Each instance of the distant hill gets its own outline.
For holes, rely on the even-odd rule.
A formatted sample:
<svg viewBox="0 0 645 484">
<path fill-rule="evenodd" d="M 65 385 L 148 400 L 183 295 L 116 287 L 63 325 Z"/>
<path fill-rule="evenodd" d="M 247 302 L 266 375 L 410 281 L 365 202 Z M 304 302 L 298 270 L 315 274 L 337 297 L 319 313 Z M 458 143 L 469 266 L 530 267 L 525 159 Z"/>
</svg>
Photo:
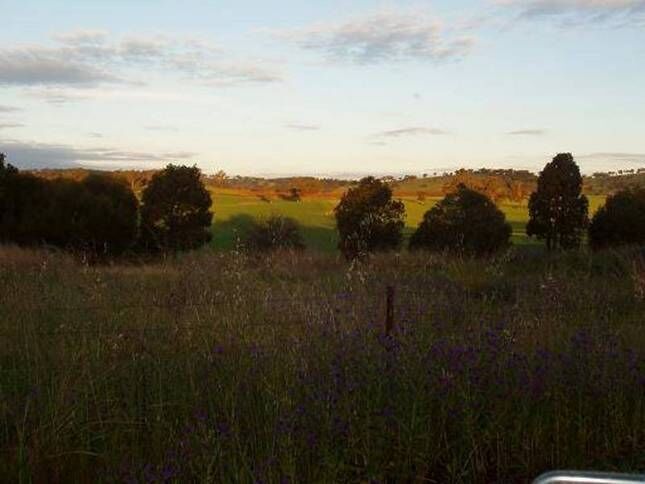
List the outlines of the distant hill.
<svg viewBox="0 0 645 484">
<path fill-rule="evenodd" d="M 395 194 L 402 197 L 415 197 L 422 200 L 428 197 L 437 197 L 445 195 L 462 183 L 469 187 L 486 194 L 496 201 L 506 200 L 519 201 L 526 199 L 536 189 L 537 175 L 527 170 L 499 169 L 460 169 L 449 173 L 417 176 L 409 175 L 397 177 L 387 176 L 381 178 L 390 184 Z M 250 195 L 278 197 L 287 195 L 293 188 L 298 189 L 302 197 L 337 197 L 356 181 L 333 178 L 297 177 L 268 178 L 241 176 L 228 176 L 221 171 L 213 175 L 205 175 L 204 180 L 208 188 L 244 192 Z M 607 195 L 623 188 L 634 186 L 645 187 L 645 169 L 623 170 L 617 172 L 599 173 L 584 177 L 583 191 L 590 195 Z M 110 172 L 114 176 L 125 179 L 136 193 L 140 192 L 147 184 L 156 171 L 119 170 Z M 82 179 L 90 174 L 104 171 L 81 169 L 48 169 L 31 171 L 34 175 L 49 179 L 58 178 Z"/>
</svg>

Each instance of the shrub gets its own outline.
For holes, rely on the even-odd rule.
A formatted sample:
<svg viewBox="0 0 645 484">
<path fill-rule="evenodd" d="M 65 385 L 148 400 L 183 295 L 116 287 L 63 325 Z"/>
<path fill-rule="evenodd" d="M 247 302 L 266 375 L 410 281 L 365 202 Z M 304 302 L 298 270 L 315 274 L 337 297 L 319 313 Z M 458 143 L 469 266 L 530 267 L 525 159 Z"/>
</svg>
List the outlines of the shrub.
<svg viewBox="0 0 645 484">
<path fill-rule="evenodd" d="M 349 189 L 343 196 L 339 204 L 334 210 L 340 239 L 339 248 L 347 258 L 352 258 L 367 252 L 390 250 L 398 248 L 402 240 L 402 230 L 404 225 L 405 211 L 403 203 L 398 200 L 392 200 L 392 192 L 389 186 L 385 183 L 372 177 L 366 177 L 361 180 L 358 186 Z"/>
<path fill-rule="evenodd" d="M 411 238 L 409 246 L 411 250 L 420 249 L 460 252 L 477 255 L 483 255 L 493 253 L 508 246 L 510 236 L 512 231 L 503 214 L 487 196 L 468 188 L 463 184 L 458 186 L 456 191 L 448 195 L 430 210 L 425 213 L 423 220 Z"/>
<path fill-rule="evenodd" d="M 605 205 L 599 209 L 593 218 L 588 231 L 590 245 L 595 249 L 625 245 L 645 245 L 645 188 L 622 190 L 608 197 Z"/>
<path fill-rule="evenodd" d="M 264 220 L 253 222 L 246 235 L 245 244 L 249 250 L 264 251 L 268 251 L 279 249 L 301 250 L 306 247 L 302 239 L 298 222 L 291 218 L 278 215 L 274 215 Z"/>
<path fill-rule="evenodd" d="M 154 175 L 144 191 L 142 197 L 141 220 L 141 246 L 150 251 L 177 251 L 197 248 L 211 240 L 210 227 L 213 215 L 210 209 L 212 202 L 210 195 L 201 179 L 201 172 L 197 167 L 177 166 L 170 164 L 162 171 Z"/>
</svg>

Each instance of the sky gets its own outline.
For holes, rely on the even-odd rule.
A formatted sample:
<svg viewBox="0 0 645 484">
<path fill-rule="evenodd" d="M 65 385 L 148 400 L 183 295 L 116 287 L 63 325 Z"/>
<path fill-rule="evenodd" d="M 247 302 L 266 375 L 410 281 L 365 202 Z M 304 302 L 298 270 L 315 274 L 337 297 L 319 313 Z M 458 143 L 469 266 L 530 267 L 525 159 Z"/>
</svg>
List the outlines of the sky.
<svg viewBox="0 0 645 484">
<path fill-rule="evenodd" d="M 298 175 L 421 174 L 458 168 L 501 167 L 538 171 L 558 152 L 572 152 L 584 173 L 645 167 L 645 0 L 315 0 L 1 0 L 3 27 L 0 31 L 0 148 L 18 168 L 90 167 L 103 169 L 158 168 L 170 162 L 198 165 L 206 174 L 222 170 L 231 175 Z"/>
</svg>

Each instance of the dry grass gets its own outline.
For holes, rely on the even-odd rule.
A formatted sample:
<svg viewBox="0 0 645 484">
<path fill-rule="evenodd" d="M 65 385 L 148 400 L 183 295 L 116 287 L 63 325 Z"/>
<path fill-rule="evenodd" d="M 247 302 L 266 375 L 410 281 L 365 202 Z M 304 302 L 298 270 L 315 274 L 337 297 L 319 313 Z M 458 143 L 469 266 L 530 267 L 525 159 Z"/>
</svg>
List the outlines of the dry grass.
<svg viewBox="0 0 645 484">
<path fill-rule="evenodd" d="M 523 482 L 545 470 L 558 467 L 634 470 L 645 467 L 645 336 L 643 328 L 642 261 L 632 253 L 568 254 L 551 258 L 516 250 L 489 262 L 422 255 L 382 255 L 351 265 L 332 255 L 280 253 L 260 260 L 243 253 L 201 252 L 146 266 L 89 267 L 60 254 L 5 248 L 0 251 L 0 334 L 0 473 L 15 482 L 91 482 L 121 480 L 143 482 L 333 482 L 385 480 L 440 482 Z M 397 336 L 382 338 L 385 286 L 395 285 Z"/>
</svg>

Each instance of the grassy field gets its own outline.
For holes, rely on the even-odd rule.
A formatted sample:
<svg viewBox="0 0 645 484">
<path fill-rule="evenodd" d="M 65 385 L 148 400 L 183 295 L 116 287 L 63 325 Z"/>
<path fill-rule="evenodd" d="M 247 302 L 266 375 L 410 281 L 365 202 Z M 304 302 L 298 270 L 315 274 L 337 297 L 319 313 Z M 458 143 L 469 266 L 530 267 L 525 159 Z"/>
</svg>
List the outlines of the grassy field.
<svg viewBox="0 0 645 484">
<path fill-rule="evenodd" d="M 338 242 L 333 211 L 340 198 L 306 197 L 299 203 L 275 199 L 270 202 L 263 201 L 256 195 L 235 192 L 230 190 L 212 191 L 214 204 L 215 220 L 213 227 L 213 243 L 216 248 L 230 249 L 235 247 L 236 241 L 253 218 L 264 217 L 274 214 L 286 215 L 295 219 L 301 224 L 305 241 L 308 247 L 322 252 L 335 252 Z M 527 202 L 515 203 L 504 202 L 500 207 L 513 227 L 512 243 L 522 245 L 538 243 L 525 235 L 525 226 L 528 219 L 528 211 Z M 432 207 L 440 198 L 428 198 L 422 203 L 413 198 L 403 198 L 407 213 L 405 233 L 406 238 L 414 231 L 422 219 L 424 213 Z M 604 202 L 604 197 L 590 196 L 590 213 L 594 213 Z"/>
<path fill-rule="evenodd" d="M 147 266 L 85 266 L 61 254 L 0 248 L 0 478 L 5 482 L 251 483 L 358 482 L 524 483 L 550 468 L 645 471 L 645 260 L 641 251 L 547 255 L 534 247 L 516 247 L 492 260 L 473 260 L 421 254 L 381 255 L 350 265 L 337 255 L 314 252 L 254 258 L 243 252 L 202 251 Z M 386 337 L 383 330 L 385 286 L 394 285 L 396 332 Z"/>
</svg>

